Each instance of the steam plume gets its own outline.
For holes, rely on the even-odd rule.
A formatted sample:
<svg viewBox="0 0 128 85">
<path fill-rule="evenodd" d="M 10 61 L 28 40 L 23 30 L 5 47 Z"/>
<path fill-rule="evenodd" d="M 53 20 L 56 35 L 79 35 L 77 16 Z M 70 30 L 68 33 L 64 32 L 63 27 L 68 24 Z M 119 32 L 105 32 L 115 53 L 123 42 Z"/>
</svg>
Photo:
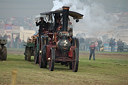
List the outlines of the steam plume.
<svg viewBox="0 0 128 85">
<path fill-rule="evenodd" d="M 95 37 L 102 36 L 103 34 L 103 32 L 110 30 L 114 28 L 113 24 L 116 22 L 116 17 L 114 17 L 114 16 L 107 13 L 106 13 L 103 5 L 99 3 L 92 2 L 92 0 L 54 0 L 53 2 L 53 6 L 52 11 L 60 8 L 63 6 L 70 6 L 70 10 L 78 12 L 84 15 L 83 20 L 79 20 L 81 21 L 77 24 L 74 24 L 74 29 L 75 33 L 82 32 L 86 33 L 86 35 L 91 36 L 97 36 Z"/>
</svg>

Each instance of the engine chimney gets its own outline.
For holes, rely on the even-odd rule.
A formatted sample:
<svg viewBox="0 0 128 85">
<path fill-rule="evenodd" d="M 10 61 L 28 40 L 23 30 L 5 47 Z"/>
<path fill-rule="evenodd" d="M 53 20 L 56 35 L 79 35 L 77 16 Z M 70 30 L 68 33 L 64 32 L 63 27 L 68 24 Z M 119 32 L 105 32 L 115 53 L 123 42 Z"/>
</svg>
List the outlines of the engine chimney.
<svg viewBox="0 0 128 85">
<path fill-rule="evenodd" d="M 69 11 L 69 7 L 65 6 L 63 6 L 63 22 L 62 31 L 67 31 L 68 23 L 68 17 Z"/>
</svg>

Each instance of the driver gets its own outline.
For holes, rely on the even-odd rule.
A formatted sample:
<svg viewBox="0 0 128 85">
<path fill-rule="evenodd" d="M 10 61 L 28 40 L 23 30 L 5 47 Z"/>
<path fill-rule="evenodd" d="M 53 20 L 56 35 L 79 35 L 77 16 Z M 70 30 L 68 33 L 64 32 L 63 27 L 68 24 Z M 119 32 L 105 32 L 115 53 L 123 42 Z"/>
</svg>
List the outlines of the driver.
<svg viewBox="0 0 128 85">
<path fill-rule="evenodd" d="M 39 26 L 39 38 L 45 29 L 46 31 L 47 26 L 46 22 L 45 22 L 43 17 L 40 17 L 40 21 L 38 21 L 40 22 L 36 21 L 36 26 Z"/>
</svg>

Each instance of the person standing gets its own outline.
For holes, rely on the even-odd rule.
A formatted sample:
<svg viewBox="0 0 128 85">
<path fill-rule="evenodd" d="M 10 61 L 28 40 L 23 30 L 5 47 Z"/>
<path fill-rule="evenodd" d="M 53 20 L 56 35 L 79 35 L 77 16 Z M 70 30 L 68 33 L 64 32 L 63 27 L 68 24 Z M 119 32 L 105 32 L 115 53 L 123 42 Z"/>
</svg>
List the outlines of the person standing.
<svg viewBox="0 0 128 85">
<path fill-rule="evenodd" d="M 98 51 L 100 51 L 100 49 L 102 46 L 102 40 L 99 39 L 97 42 L 98 42 Z"/>
<path fill-rule="evenodd" d="M 117 42 L 117 52 L 121 52 L 121 47 L 122 41 L 119 39 Z"/>
<path fill-rule="evenodd" d="M 93 54 L 93 60 L 95 60 L 95 43 L 93 42 L 91 42 L 90 49 L 90 54 L 89 59 L 90 61 Z"/>
<path fill-rule="evenodd" d="M 45 22 L 43 17 L 40 17 L 40 21 L 38 21 L 40 22 L 36 21 L 36 26 L 39 26 L 39 37 L 40 37 L 43 31 L 46 30 L 47 26 L 46 22 Z"/>
<path fill-rule="evenodd" d="M 121 45 L 120 52 L 123 52 L 124 46 L 124 42 L 121 41 Z"/>
<path fill-rule="evenodd" d="M 116 40 L 111 38 L 110 43 L 109 41 L 109 45 L 111 48 L 111 52 L 114 52 L 116 43 L 115 41 Z"/>
<path fill-rule="evenodd" d="M 45 30 L 48 30 L 46 29 L 47 27 L 47 23 L 45 22 L 43 17 L 40 17 L 40 21 L 38 21 L 40 22 L 36 21 L 36 26 L 39 26 L 39 43 L 41 46 L 41 35 L 44 35 Z M 40 49 L 41 51 L 41 47 L 40 45 Z"/>
<path fill-rule="evenodd" d="M 88 51 L 89 51 L 89 41 L 86 37 L 85 44 L 85 50 Z"/>
<path fill-rule="evenodd" d="M 95 48 L 97 52 L 98 50 L 98 42 L 96 40 L 95 44 Z"/>
</svg>

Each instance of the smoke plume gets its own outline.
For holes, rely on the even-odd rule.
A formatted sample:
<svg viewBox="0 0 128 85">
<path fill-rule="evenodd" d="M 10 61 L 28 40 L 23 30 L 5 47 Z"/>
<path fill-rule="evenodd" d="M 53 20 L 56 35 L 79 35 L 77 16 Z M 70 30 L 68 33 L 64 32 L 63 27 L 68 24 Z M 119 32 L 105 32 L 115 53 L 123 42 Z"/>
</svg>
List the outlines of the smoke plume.
<svg viewBox="0 0 128 85">
<path fill-rule="evenodd" d="M 81 19 L 79 23 L 75 24 L 73 24 L 74 26 L 74 34 L 81 32 L 86 34 L 88 36 L 93 36 L 98 37 L 103 35 L 103 31 L 104 32 L 108 31 L 114 28 L 114 26 L 113 26 L 115 23 L 117 19 L 116 16 L 114 16 L 110 14 L 106 13 L 105 8 L 102 4 L 94 2 L 92 1 L 94 0 L 54 0 L 53 2 L 53 6 L 52 11 L 53 11 L 57 9 L 62 8 L 62 6 L 69 6 L 70 8 L 70 10 L 78 12 L 84 15 L 83 19 L 82 20 Z"/>
</svg>

